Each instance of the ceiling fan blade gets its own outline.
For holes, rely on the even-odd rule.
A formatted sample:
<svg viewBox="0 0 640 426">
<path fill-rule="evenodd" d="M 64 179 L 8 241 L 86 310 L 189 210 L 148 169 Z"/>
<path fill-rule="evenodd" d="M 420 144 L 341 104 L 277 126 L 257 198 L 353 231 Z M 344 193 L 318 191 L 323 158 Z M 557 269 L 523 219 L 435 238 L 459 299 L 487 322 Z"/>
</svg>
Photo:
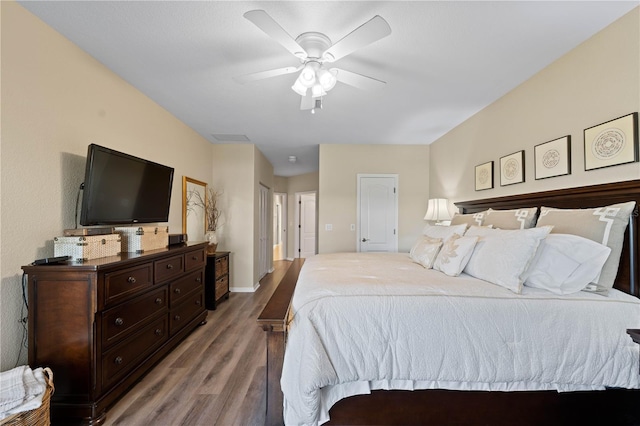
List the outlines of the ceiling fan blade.
<svg viewBox="0 0 640 426">
<path fill-rule="evenodd" d="M 282 68 L 259 72 L 244 75 L 233 77 L 234 80 L 239 83 L 242 84 L 252 81 L 260 80 L 287 74 L 293 73 L 302 69 L 302 65 L 298 67 L 288 67 Z"/>
<path fill-rule="evenodd" d="M 309 110 L 314 108 L 315 104 L 315 100 L 309 92 L 306 96 L 302 96 L 301 98 L 301 102 L 300 109 L 303 110 Z"/>
<path fill-rule="evenodd" d="M 254 24 L 260 29 L 279 43 L 295 56 L 301 59 L 306 59 L 307 54 L 303 48 L 272 18 L 263 10 L 253 10 L 245 13 L 243 16 Z"/>
<path fill-rule="evenodd" d="M 332 46 L 323 53 L 323 59 L 327 62 L 332 62 L 336 61 L 360 48 L 372 43 L 391 34 L 391 29 L 388 23 L 380 16 L 376 15 L 370 20 L 354 30 Z"/>
<path fill-rule="evenodd" d="M 335 72 L 336 78 L 339 81 L 348 85 L 364 90 L 371 90 L 379 88 L 384 86 L 386 82 L 377 79 L 341 69 L 333 68 L 329 71 Z"/>
</svg>

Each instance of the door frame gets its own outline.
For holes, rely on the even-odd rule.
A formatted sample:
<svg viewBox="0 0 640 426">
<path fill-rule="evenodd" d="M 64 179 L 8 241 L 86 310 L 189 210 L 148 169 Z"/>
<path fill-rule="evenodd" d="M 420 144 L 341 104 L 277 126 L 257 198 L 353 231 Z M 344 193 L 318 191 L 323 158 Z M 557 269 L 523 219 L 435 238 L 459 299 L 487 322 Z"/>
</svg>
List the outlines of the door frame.
<svg viewBox="0 0 640 426">
<path fill-rule="evenodd" d="M 272 202 L 272 193 L 269 187 L 259 182 L 258 235 L 258 271 L 259 281 L 268 273 L 273 271 L 272 263 L 273 243 L 269 225 L 272 221 L 272 215 L 270 214 Z"/>
<path fill-rule="evenodd" d="M 377 173 L 373 174 L 359 173 L 357 175 L 357 199 L 356 234 L 356 244 L 357 252 L 361 252 L 361 206 L 361 180 L 364 178 L 375 178 L 379 177 L 386 178 L 394 178 L 394 185 L 396 189 L 395 196 L 395 220 L 394 227 L 395 231 L 394 239 L 393 252 L 398 252 L 398 238 L 399 234 L 398 225 L 398 219 L 399 211 L 398 207 L 399 193 L 399 186 L 398 182 L 399 178 L 399 174 L 391 174 Z"/>
<path fill-rule="evenodd" d="M 315 248 L 315 252 L 317 253 L 318 243 L 318 196 L 317 191 L 305 191 L 301 192 L 295 192 L 295 221 L 294 230 L 295 228 L 294 237 L 294 258 L 300 258 L 300 204 L 302 195 L 314 194 L 316 201 L 315 224 L 314 224 L 316 232 Z"/>
<path fill-rule="evenodd" d="M 280 236 L 282 243 L 282 252 L 283 256 L 281 260 L 284 260 L 288 258 L 287 254 L 288 240 L 288 231 L 287 233 L 288 225 L 288 194 L 284 192 L 274 192 L 274 196 L 282 196 L 282 207 L 280 229 Z M 273 204 L 275 208 L 275 203 L 273 203 Z"/>
</svg>

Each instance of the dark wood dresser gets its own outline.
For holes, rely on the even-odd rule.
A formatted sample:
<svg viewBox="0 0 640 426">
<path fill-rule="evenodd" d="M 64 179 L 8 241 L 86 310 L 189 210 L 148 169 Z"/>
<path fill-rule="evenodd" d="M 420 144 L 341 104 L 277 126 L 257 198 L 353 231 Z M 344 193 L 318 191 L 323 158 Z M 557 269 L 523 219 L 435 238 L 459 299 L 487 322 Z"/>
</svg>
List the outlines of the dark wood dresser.
<svg viewBox="0 0 640 426">
<path fill-rule="evenodd" d="M 210 310 L 215 310 L 217 306 L 223 297 L 229 299 L 230 263 L 230 252 L 224 251 L 207 254 L 206 276 L 205 299 L 205 307 Z"/>
<path fill-rule="evenodd" d="M 68 424 L 73 419 L 82 419 L 87 425 L 102 422 L 106 417 L 106 409 L 111 405 L 197 326 L 205 322 L 207 314 L 204 304 L 204 279 L 206 260 L 205 243 L 191 243 L 183 246 L 151 251 L 143 254 L 127 253 L 80 263 L 22 267 L 28 277 L 29 313 L 29 363 L 32 368 L 40 366 L 51 368 L 54 374 L 55 392 L 52 397 L 51 414 L 55 424 Z"/>
</svg>

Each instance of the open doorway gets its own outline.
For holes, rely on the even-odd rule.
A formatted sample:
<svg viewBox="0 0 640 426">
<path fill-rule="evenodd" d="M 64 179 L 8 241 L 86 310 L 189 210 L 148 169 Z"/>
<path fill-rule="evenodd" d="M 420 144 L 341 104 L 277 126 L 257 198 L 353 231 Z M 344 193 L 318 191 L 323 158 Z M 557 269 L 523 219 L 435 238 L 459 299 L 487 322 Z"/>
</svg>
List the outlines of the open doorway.
<svg viewBox="0 0 640 426">
<path fill-rule="evenodd" d="M 273 206 L 273 261 L 284 260 L 287 256 L 287 193 L 274 193 Z"/>
</svg>

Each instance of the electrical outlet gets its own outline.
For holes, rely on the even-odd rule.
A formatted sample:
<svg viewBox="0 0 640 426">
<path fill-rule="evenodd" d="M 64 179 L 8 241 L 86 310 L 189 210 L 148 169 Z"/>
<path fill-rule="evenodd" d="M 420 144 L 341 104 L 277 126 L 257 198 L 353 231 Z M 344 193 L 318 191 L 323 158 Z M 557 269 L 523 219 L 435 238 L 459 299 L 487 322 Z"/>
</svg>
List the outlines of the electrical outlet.
<svg viewBox="0 0 640 426">
<path fill-rule="evenodd" d="M 356 230 L 355 225 L 356 224 L 351 224 L 350 226 L 350 230 L 353 231 L 355 231 Z"/>
<path fill-rule="evenodd" d="M 332 224 L 325 224 L 325 231 L 332 231 L 332 228 L 333 230 Z"/>
</svg>

